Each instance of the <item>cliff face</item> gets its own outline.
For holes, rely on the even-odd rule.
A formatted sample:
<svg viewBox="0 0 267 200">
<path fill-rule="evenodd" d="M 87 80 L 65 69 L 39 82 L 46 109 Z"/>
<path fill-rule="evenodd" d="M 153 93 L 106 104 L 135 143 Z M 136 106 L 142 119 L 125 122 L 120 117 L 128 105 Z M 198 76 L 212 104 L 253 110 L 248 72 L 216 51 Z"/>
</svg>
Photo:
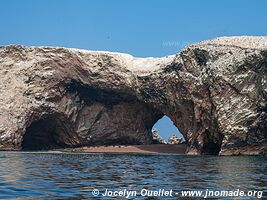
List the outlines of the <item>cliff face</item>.
<svg viewBox="0 0 267 200">
<path fill-rule="evenodd" d="M 103 144 L 150 144 L 152 140 L 151 128 L 164 114 L 170 117 L 177 127 L 181 130 L 188 142 L 189 146 L 188 153 L 220 154 L 227 154 L 245 152 L 251 153 L 251 147 L 255 154 L 266 152 L 267 124 L 267 37 L 224 37 L 189 46 L 175 56 L 170 56 L 162 58 L 135 58 L 126 54 L 48 47 L 5 46 L 0 48 L 0 147 L 16 149 L 46 149 Z"/>
</svg>

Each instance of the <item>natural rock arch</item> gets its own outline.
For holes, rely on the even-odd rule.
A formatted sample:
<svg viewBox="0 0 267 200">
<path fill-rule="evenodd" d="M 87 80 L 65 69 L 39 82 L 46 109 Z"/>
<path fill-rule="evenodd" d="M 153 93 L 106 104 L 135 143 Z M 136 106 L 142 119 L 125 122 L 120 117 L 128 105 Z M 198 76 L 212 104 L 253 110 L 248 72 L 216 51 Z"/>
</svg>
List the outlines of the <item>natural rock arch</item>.
<svg viewBox="0 0 267 200">
<path fill-rule="evenodd" d="M 115 92 L 111 90 L 96 89 L 75 80 L 71 80 L 64 85 L 65 91 L 64 97 L 58 102 L 54 110 L 49 109 L 40 119 L 32 121 L 23 136 L 22 143 L 22 149 L 36 149 L 34 150 L 82 146 L 87 145 L 142 144 L 150 144 L 152 140 L 151 130 L 154 125 L 160 118 L 166 114 L 165 107 L 153 106 L 149 103 L 145 103 L 149 96 L 145 95 L 146 100 L 140 101 L 134 96 L 119 92 Z M 188 108 L 189 110 L 183 109 L 183 112 L 178 110 L 174 123 L 178 127 L 186 128 L 186 132 L 182 132 L 185 138 L 189 137 L 187 134 L 192 126 L 190 123 L 190 107 L 181 105 L 182 108 Z M 192 147 L 201 149 L 201 153 L 212 154 L 217 154 L 220 150 L 220 143 L 216 144 L 212 140 L 206 141 L 210 138 L 204 138 L 206 142 L 201 148 L 196 141 L 189 140 L 189 143 Z M 171 114 L 175 114 L 173 109 Z M 209 135 L 207 132 L 203 134 Z"/>
<path fill-rule="evenodd" d="M 61 137 L 61 133 L 65 124 L 70 133 L 69 143 L 61 138 L 59 143 L 66 143 L 66 146 L 79 146 L 94 144 L 107 144 L 120 141 L 124 143 L 150 143 L 149 132 L 155 122 L 165 113 L 187 137 L 189 148 L 188 153 L 207 154 L 217 154 L 222 147 L 221 153 L 231 153 L 233 148 L 248 148 L 256 146 L 255 152 L 261 152 L 267 141 L 267 116 L 266 112 L 267 102 L 267 54 L 266 37 L 226 37 L 203 42 L 189 46 L 175 56 L 159 58 L 136 58 L 125 54 L 50 47 L 37 47 L 9 46 L 0 48 L 0 64 L 1 68 L 0 89 L 0 148 L 20 149 L 30 133 L 40 125 L 51 122 Z"/>
</svg>

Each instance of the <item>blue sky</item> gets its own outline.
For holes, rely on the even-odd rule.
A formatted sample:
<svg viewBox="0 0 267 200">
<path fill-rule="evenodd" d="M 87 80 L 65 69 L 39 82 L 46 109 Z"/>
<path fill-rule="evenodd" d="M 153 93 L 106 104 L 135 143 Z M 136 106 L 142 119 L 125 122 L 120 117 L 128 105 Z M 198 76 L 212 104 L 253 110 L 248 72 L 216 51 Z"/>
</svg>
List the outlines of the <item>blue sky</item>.
<svg viewBox="0 0 267 200">
<path fill-rule="evenodd" d="M 102 50 L 115 51 L 129 53 L 135 56 L 143 57 L 152 56 L 162 56 L 176 53 L 187 44 L 220 36 L 247 35 L 267 35 L 267 1 L 263 0 L 227 0 L 221 1 L 217 0 L 186 0 L 182 1 L 174 0 L 165 0 L 159 1 L 153 0 L 37 0 L 1 0 L 0 5 L 0 45 L 17 44 L 39 46 L 59 46 L 98 50 Z M 172 131 L 171 126 L 167 125 L 170 121 L 164 118 L 159 125 L 157 125 L 165 139 Z"/>
</svg>

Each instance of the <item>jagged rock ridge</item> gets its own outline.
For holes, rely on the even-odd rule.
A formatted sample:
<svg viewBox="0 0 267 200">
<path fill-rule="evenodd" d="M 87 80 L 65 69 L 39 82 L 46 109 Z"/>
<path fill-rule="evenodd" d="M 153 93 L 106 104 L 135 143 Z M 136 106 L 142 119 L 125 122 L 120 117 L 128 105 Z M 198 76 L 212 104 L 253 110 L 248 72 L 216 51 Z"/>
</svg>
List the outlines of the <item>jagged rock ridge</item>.
<svg viewBox="0 0 267 200">
<path fill-rule="evenodd" d="M 233 148 L 237 152 L 241 148 L 248 152 L 251 146 L 256 154 L 266 152 L 267 124 L 267 85 L 266 81 L 267 65 L 267 37 L 223 37 L 188 46 L 177 55 L 160 58 L 135 58 L 126 54 L 48 47 L 3 46 L 0 50 L 0 147 L 15 149 L 46 149 L 104 144 L 148 144 L 152 142 L 151 128 L 163 115 L 167 115 L 182 132 L 189 146 L 188 153 L 220 154 L 231 154 Z"/>
</svg>

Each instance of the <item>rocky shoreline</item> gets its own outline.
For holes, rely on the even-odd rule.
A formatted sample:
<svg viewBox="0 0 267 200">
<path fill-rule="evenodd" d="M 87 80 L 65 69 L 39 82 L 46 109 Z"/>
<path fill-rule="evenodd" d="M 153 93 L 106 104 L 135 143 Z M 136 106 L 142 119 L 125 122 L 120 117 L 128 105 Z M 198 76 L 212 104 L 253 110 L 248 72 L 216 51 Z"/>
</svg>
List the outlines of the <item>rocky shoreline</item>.
<svg viewBox="0 0 267 200">
<path fill-rule="evenodd" d="M 169 144 L 152 144 L 150 145 L 124 145 L 102 146 L 89 146 L 79 147 L 67 148 L 51 149 L 47 152 L 54 151 L 59 152 L 82 153 L 124 153 L 145 154 L 166 154 L 189 155 L 199 155 L 198 152 L 195 152 L 189 147 L 185 144 L 175 144 L 177 145 Z M 254 146 L 252 147 L 234 147 L 222 150 L 219 154 L 221 156 L 267 156 L 267 146 Z M 1 148 L 0 151 L 6 151 L 25 152 L 22 150 L 15 150 L 11 148 Z M 34 150 L 29 152 L 34 152 L 38 153 L 39 151 Z"/>
<path fill-rule="evenodd" d="M 184 154 L 191 155 L 198 155 L 197 153 L 189 152 L 187 152 L 191 150 L 184 144 L 173 145 L 163 144 L 154 144 L 150 145 L 128 145 L 106 146 L 97 146 L 85 147 L 71 148 L 61 149 L 60 151 L 66 152 L 79 153 L 121 153 L 154 154 L 176 154 L 180 155 Z M 254 146 L 252 147 L 242 147 L 225 149 L 218 154 L 221 156 L 262 156 L 267 155 L 267 146 Z"/>
<path fill-rule="evenodd" d="M 106 146 L 105 146 L 83 147 L 66 149 L 60 150 L 63 151 L 67 152 L 84 153 L 136 153 L 155 154 L 161 153 L 168 154 L 185 154 L 186 152 L 187 146 L 182 144 L 177 145 L 157 144 L 153 144 L 151 145 L 126 145 Z"/>
<path fill-rule="evenodd" d="M 257 155 L 261 156 L 263 155 L 267 155 L 267 146 L 252 146 L 246 147 L 246 146 L 244 147 L 235 147 L 224 149 L 220 152 L 220 155 L 225 156 L 229 156 L 234 155 L 232 156 L 247 155 Z"/>
</svg>

